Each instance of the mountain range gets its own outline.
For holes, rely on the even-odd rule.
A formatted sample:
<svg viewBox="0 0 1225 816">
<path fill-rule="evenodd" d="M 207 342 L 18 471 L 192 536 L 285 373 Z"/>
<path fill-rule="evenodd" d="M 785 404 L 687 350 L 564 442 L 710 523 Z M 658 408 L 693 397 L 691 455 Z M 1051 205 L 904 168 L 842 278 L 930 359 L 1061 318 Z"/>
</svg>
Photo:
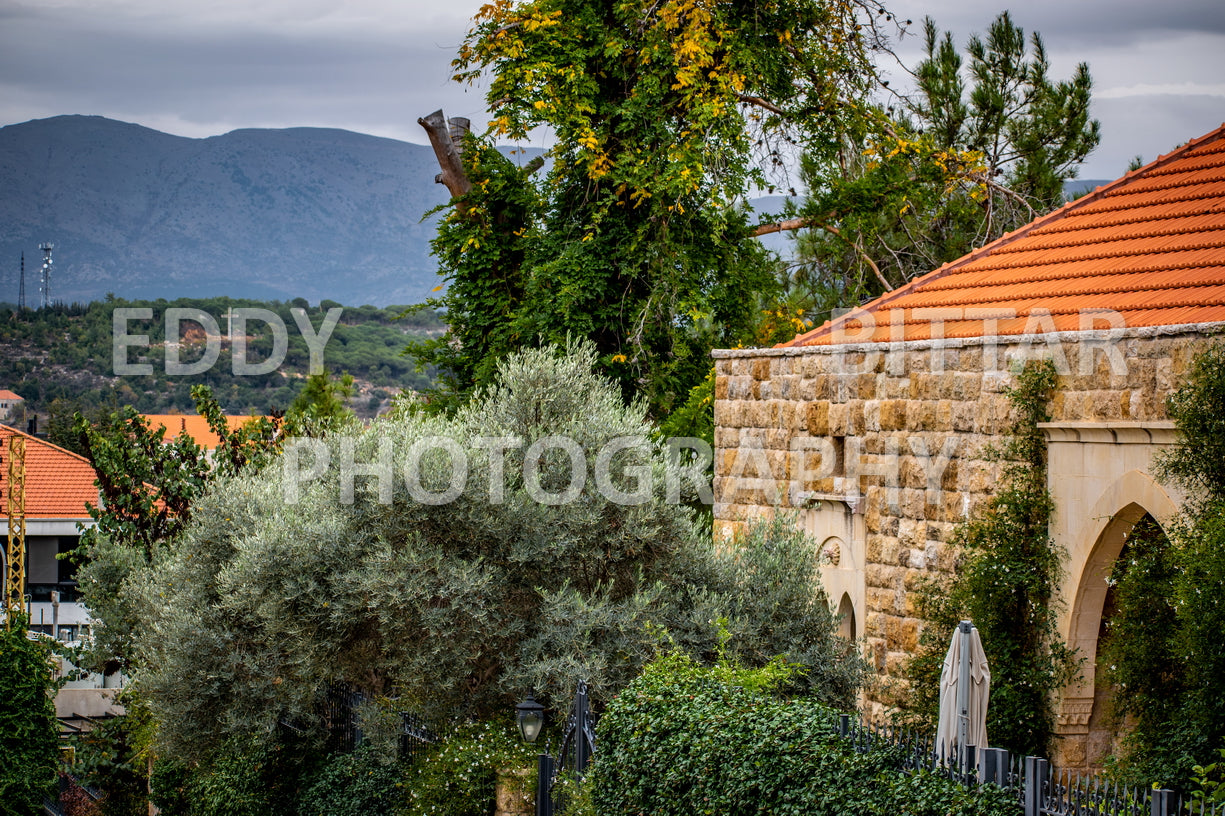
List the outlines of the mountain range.
<svg viewBox="0 0 1225 816">
<path fill-rule="evenodd" d="M 207 138 L 187 138 L 97 116 L 66 115 L 0 127 L 0 302 L 18 302 L 20 257 L 25 254 L 25 304 L 40 305 L 41 242 L 54 244 L 50 300 L 85 303 L 112 294 L 129 299 L 227 296 L 286 301 L 297 297 L 381 306 L 421 303 L 440 281 L 429 247 L 438 216 L 426 214 L 449 199 L 445 188 L 433 181 L 439 169 L 430 147 L 331 128 L 245 129 Z M 761 213 L 780 210 L 782 197 L 766 197 L 749 202 Z M 785 256 L 791 251 L 785 235 L 770 235 L 762 241 Z M 1076 181 L 1065 185 L 1069 193 L 1104 182 Z M 520 151 L 511 157 L 525 162 L 540 151 Z"/>
<path fill-rule="evenodd" d="M 0 301 L 17 301 L 20 258 L 24 252 L 26 304 L 40 304 L 41 242 L 53 243 L 52 301 L 90 301 L 111 293 L 127 298 L 230 296 L 286 300 L 297 297 L 383 305 L 421 302 L 438 280 L 428 246 L 436 227 L 424 214 L 449 199 L 445 188 L 433 182 L 438 169 L 432 150 L 426 146 L 333 129 L 239 130 L 211 138 L 186 138 L 100 117 L 72 115 L 36 120 L 0 129 Z"/>
</svg>

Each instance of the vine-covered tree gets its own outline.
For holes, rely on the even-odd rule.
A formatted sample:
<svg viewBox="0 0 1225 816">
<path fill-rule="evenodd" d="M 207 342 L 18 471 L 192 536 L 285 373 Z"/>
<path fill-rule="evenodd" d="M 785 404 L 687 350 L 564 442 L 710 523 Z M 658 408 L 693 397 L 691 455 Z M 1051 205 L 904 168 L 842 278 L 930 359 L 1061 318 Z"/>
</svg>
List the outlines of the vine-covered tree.
<svg viewBox="0 0 1225 816">
<path fill-rule="evenodd" d="M 1076 176 L 1078 166 L 1100 141 L 1099 123 L 1089 117 L 1092 80 L 1086 63 L 1079 64 L 1070 79 L 1056 82 L 1049 75 L 1049 62 L 1041 36 L 1035 32 L 1028 40 L 1006 10 L 992 22 L 985 37 L 971 36 L 965 62 L 949 33 L 942 34 L 931 17 L 924 19 L 925 55 L 913 72 L 916 89 L 877 119 L 863 119 L 863 129 L 845 139 L 815 144 L 804 156 L 801 173 L 809 193 L 801 213 L 810 229 L 800 235 L 798 280 L 813 290 L 821 307 L 851 306 L 904 283 L 997 238 L 1064 203 L 1063 182 Z"/>
<path fill-rule="evenodd" d="M 711 345 L 734 345 L 751 337 L 758 302 L 775 289 L 775 278 L 745 209 L 746 191 L 765 182 L 764 168 L 782 165 L 777 148 L 789 141 L 833 140 L 863 113 L 862 100 L 873 75 L 869 53 L 880 44 L 876 25 L 893 20 L 874 3 L 815 0 L 609 2 L 605 0 L 526 0 L 489 3 L 482 9 L 455 62 L 458 79 L 471 81 L 490 73 L 487 98 L 493 121 L 488 136 L 453 141 L 440 114 L 422 119 L 444 170 L 440 177 L 456 198 L 433 244 L 450 287 L 434 304 L 446 310 L 450 333 L 414 353 L 448 372 L 448 392 L 462 398 L 491 381 L 495 363 L 513 349 L 579 336 L 596 344 L 599 368 L 618 382 L 626 396 L 644 395 L 655 418 L 665 416 L 708 374 Z M 539 161 L 521 169 L 490 147 L 493 137 L 521 138 L 543 126 L 557 139 L 544 179 L 534 177 Z"/>
</svg>

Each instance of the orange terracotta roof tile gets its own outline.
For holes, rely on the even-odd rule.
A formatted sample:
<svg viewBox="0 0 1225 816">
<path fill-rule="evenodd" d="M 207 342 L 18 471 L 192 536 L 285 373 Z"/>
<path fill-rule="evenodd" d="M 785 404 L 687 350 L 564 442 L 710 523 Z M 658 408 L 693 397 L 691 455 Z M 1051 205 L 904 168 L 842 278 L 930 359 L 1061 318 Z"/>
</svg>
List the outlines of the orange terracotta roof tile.
<svg viewBox="0 0 1225 816">
<path fill-rule="evenodd" d="M 209 450 L 215 449 L 219 444 L 219 437 L 210 429 L 206 420 L 198 415 L 142 415 L 149 423 L 153 431 L 160 427 L 165 429 L 164 439 L 168 441 L 185 431 L 197 444 Z M 225 420 L 230 431 L 237 429 L 253 418 L 249 416 L 226 415 Z"/>
<path fill-rule="evenodd" d="M 0 400 L 23 400 L 23 398 L 18 395 L 10 390 L 0 390 Z"/>
<path fill-rule="evenodd" d="M 1224 126 L 955 261 L 778 347 L 1003 335 L 1110 328 L 1180 325 L 1225 322 L 1225 130 Z"/>
<path fill-rule="evenodd" d="M 9 489 L 8 473 L 11 439 L 19 436 L 26 439 L 25 469 L 26 473 L 25 507 L 27 519 L 72 519 L 89 520 L 85 502 L 98 504 L 98 491 L 94 483 L 95 472 L 87 459 L 40 439 L 28 435 L 7 426 L 0 426 L 0 456 L 5 460 L 0 467 L 0 492 L 4 498 L 0 505 L 0 511 L 7 521 Z"/>
</svg>

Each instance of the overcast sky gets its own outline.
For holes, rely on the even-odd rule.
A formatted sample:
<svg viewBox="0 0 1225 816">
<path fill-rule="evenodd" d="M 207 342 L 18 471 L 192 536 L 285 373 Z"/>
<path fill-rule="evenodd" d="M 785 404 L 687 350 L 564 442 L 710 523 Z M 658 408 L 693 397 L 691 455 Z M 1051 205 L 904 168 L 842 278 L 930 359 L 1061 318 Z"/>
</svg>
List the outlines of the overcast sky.
<svg viewBox="0 0 1225 816">
<path fill-rule="evenodd" d="M 465 88 L 449 81 L 451 60 L 481 0 L 73 0 L 0 0 L 0 125 L 69 113 L 97 114 L 185 136 L 202 137 L 246 127 L 334 127 L 424 143 L 416 118 L 438 108 L 483 123 L 483 87 Z M 1088 61 L 1095 83 L 1094 114 L 1102 122 L 1103 142 L 1082 168 L 1082 178 L 1112 179 L 1124 173 L 1129 158 L 1140 153 L 1146 161 L 1225 122 L 1225 0 L 1026 0 L 1011 9 L 1017 25 L 1044 34 L 1056 79 L 1068 78 L 1077 62 Z M 963 46 L 969 33 L 983 30 L 1005 5 L 981 0 L 891 0 L 886 6 L 916 23 L 928 13 Z M 918 57 L 918 36 L 902 40 L 897 49 L 909 65 Z"/>
</svg>

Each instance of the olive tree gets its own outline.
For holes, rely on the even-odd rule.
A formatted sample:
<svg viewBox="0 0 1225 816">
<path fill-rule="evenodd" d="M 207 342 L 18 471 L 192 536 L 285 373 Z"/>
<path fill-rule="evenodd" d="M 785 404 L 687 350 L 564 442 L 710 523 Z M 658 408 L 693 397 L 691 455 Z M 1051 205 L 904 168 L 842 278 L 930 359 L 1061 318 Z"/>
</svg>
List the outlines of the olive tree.
<svg viewBox="0 0 1225 816">
<path fill-rule="evenodd" d="M 564 702 L 578 679 L 586 679 L 599 702 L 630 682 L 664 633 L 699 658 L 713 658 L 720 628 L 732 632 L 747 661 L 762 663 L 779 654 L 809 668 L 808 678 L 797 690 L 815 692 L 832 702 L 849 702 L 858 684 L 857 662 L 834 636 L 834 620 L 818 587 L 815 547 L 783 521 L 756 530 L 739 551 L 719 554 L 684 499 L 703 486 L 653 433 L 640 402 L 626 407 L 616 385 L 591 373 L 597 351 L 585 343 L 519 352 L 501 363 L 497 382 L 452 417 L 433 416 L 408 403 L 358 433 L 289 444 L 279 464 L 216 482 L 200 501 L 185 534 L 143 578 L 139 591 L 149 624 L 142 635 L 139 685 L 161 725 L 164 744 L 182 757 L 200 756 L 229 735 L 273 732 L 278 722 L 309 721 L 320 688 L 339 681 L 442 717 L 482 718 L 505 711 L 530 690 L 553 702 Z"/>
</svg>

